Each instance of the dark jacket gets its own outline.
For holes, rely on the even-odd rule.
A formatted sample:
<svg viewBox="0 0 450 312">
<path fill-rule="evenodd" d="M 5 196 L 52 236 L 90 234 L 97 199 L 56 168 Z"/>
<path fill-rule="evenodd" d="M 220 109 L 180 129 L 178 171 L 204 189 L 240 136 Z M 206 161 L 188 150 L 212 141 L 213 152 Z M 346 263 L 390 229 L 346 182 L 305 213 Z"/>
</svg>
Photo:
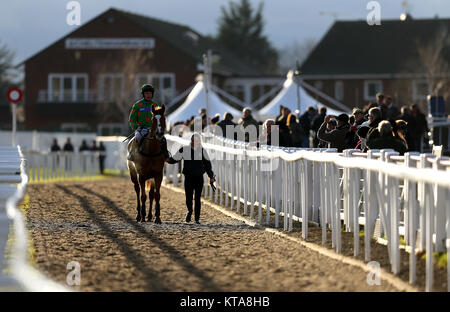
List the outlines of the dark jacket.
<svg viewBox="0 0 450 312">
<path fill-rule="evenodd" d="M 235 123 L 230 120 L 222 119 L 224 120 L 219 121 L 216 125 L 220 127 L 222 131 L 222 135 L 223 137 L 227 137 L 226 134 L 226 126 L 230 125 L 234 127 L 235 127 L 236 125 Z M 235 140 L 236 138 L 236 132 L 234 132 L 234 137 Z M 234 128 L 233 127 L 233 132 L 234 130 Z"/>
<path fill-rule="evenodd" d="M 74 148 L 72 144 L 70 143 L 65 143 L 64 148 L 63 146 L 63 151 L 72 152 L 74 151 Z"/>
<path fill-rule="evenodd" d="M 317 133 L 317 137 L 321 140 L 325 141 L 329 143 L 329 148 L 337 148 L 339 153 L 343 151 L 343 150 L 348 148 L 346 140 L 347 134 L 350 130 L 350 126 L 348 123 L 341 126 L 327 133 L 326 132 L 327 123 L 323 122 Z"/>
<path fill-rule="evenodd" d="M 240 118 L 238 122 L 238 123 L 240 130 L 240 131 L 244 132 L 244 131 L 247 127 L 251 125 L 255 126 L 256 130 L 256 140 L 259 135 L 259 125 L 257 121 L 250 115 L 249 117 L 245 118 Z M 249 142 L 249 133 L 247 132 L 245 132 L 245 141 L 248 142 Z"/>
<path fill-rule="evenodd" d="M 190 146 L 185 146 L 179 149 L 177 153 L 173 157 L 169 158 L 168 163 L 173 164 L 178 162 L 184 159 L 183 169 L 182 173 L 186 176 L 202 176 L 206 172 L 209 178 L 214 178 L 214 175 L 207 151 L 200 147 L 195 150 Z"/>
<path fill-rule="evenodd" d="M 314 119 L 312 123 L 311 130 L 317 132 L 320 127 L 324 121 L 326 116 L 326 114 L 318 114 Z"/>
<path fill-rule="evenodd" d="M 403 155 L 407 150 L 403 142 L 392 135 L 387 135 L 389 136 L 382 136 L 372 140 L 366 144 L 371 149 L 392 149 L 396 151 L 401 155 Z"/>
<path fill-rule="evenodd" d="M 375 119 L 369 124 L 369 128 L 370 128 L 366 136 L 366 145 L 372 140 L 373 140 L 379 137 L 380 135 L 378 129 L 378 124 L 383 120 L 381 119 Z"/>
<path fill-rule="evenodd" d="M 310 131 L 311 127 L 311 123 L 310 118 L 308 112 L 305 112 L 300 116 L 299 121 L 304 130 L 304 133 L 308 135 L 309 136 Z"/>
<path fill-rule="evenodd" d="M 390 119 L 396 120 L 399 115 L 400 115 L 400 111 L 399 110 L 396 106 L 392 105 L 387 107 L 387 120 L 392 120 Z"/>
</svg>

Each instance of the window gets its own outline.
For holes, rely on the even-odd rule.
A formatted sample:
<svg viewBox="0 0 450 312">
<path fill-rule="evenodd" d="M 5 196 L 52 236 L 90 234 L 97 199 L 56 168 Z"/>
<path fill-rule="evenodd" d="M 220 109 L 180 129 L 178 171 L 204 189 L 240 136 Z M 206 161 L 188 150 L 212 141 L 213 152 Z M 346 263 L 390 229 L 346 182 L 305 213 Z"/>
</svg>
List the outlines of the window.
<svg viewBox="0 0 450 312">
<path fill-rule="evenodd" d="M 377 93 L 381 93 L 383 92 L 383 88 L 382 81 L 380 80 L 369 80 L 364 82 L 364 100 L 369 101 L 377 100 L 376 99 L 376 95 Z"/>
<path fill-rule="evenodd" d="M 341 101 L 343 101 L 344 97 L 344 85 L 343 81 L 336 81 L 335 84 L 335 96 L 336 100 Z"/>
<path fill-rule="evenodd" d="M 99 74 L 99 89 L 98 87 L 99 94 L 99 100 L 104 101 L 111 102 L 118 99 L 122 99 L 123 93 L 124 81 L 123 74 L 111 73 L 105 74 Z"/>
<path fill-rule="evenodd" d="M 88 96 L 88 74 L 53 74 L 49 74 L 48 83 L 48 102 L 77 102 L 86 101 Z"/>
<path fill-rule="evenodd" d="M 149 83 L 155 88 L 155 95 L 154 99 L 162 104 L 168 104 L 172 100 L 175 95 L 175 73 L 142 73 L 136 75 L 136 83 L 137 97 L 141 97 L 140 90 L 142 85 Z"/>
<path fill-rule="evenodd" d="M 416 80 L 414 81 L 413 82 L 413 99 L 416 100 L 421 100 L 426 99 L 428 94 L 430 93 L 429 91 L 428 82 L 425 80 Z"/>
</svg>

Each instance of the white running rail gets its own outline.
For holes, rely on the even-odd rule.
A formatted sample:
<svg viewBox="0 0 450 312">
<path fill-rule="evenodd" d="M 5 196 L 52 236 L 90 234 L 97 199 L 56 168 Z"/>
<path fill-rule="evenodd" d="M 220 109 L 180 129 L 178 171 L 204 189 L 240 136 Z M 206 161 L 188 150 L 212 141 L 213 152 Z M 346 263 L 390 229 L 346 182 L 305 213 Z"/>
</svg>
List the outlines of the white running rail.
<svg viewBox="0 0 450 312">
<path fill-rule="evenodd" d="M 210 187 L 205 183 L 205 196 L 216 202 L 239 212 L 242 206 L 244 214 L 256 219 L 257 223 L 272 225 L 271 211 L 275 215 L 273 226 L 280 227 L 279 217 L 282 217 L 283 230 L 292 231 L 293 222 L 306 220 L 318 224 L 322 229 L 322 243 L 326 243 L 326 229 L 332 229 L 332 245 L 338 253 L 342 251 L 341 226 L 345 226 L 345 231 L 354 233 L 354 257 L 360 254 L 359 244 L 360 226 L 364 225 L 364 249 L 365 261 L 371 261 L 370 238 L 386 236 L 392 272 L 398 275 L 400 268 L 400 247 L 410 252 L 410 283 L 416 283 L 416 261 L 415 252 L 424 250 L 429 255 L 436 251 L 450 253 L 450 164 L 450 159 L 429 154 L 407 153 L 404 157 L 391 150 L 373 150 L 363 154 L 357 150 L 347 150 L 340 154 L 334 150 L 292 149 L 288 148 L 264 147 L 258 149 L 250 144 L 213 136 L 203 135 L 204 148 L 208 150 L 217 179 L 218 191 L 213 194 Z M 173 154 L 179 147 L 189 144 L 189 133 L 184 138 L 166 135 L 169 149 Z M 179 164 L 166 165 L 166 182 L 179 183 Z M 426 257 L 426 290 L 431 292 L 433 283 L 433 257 Z M 302 222 L 302 238 L 308 237 L 308 222 Z M 448 286 L 450 292 L 450 262 L 447 262 Z M 400 240 L 402 235 L 406 245 L 401 247 Z"/>
<path fill-rule="evenodd" d="M 68 291 L 69 289 L 50 280 L 28 264 L 28 243 L 27 232 L 24 217 L 18 206 L 22 201 L 25 195 L 28 181 L 26 162 L 20 147 L 0 146 L 0 291 Z M 5 257 L 5 248 L 10 235 L 13 236 L 7 260 Z M 6 259 L 9 263 L 4 263 Z M 9 229 L 13 229 L 12 233 Z"/>
</svg>

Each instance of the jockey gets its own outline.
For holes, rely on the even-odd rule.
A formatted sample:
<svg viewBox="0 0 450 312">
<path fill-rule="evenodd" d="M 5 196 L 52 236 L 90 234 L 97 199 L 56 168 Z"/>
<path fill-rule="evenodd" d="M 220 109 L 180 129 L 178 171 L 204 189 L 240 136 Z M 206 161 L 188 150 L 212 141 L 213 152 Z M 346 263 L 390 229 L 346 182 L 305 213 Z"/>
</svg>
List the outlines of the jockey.
<svg viewBox="0 0 450 312">
<path fill-rule="evenodd" d="M 149 131 L 152 125 L 152 120 L 153 116 L 152 107 L 161 107 L 161 105 L 156 102 L 152 100 L 154 93 L 154 87 L 148 84 L 142 85 L 141 92 L 143 98 L 135 103 L 132 108 L 129 120 L 131 128 L 135 131 L 135 139 L 139 146 L 142 142 L 142 139 Z M 163 135 L 161 142 L 162 151 L 166 159 L 170 157 L 167 150 L 167 143 Z M 160 130 L 164 133 L 164 128 Z"/>
</svg>

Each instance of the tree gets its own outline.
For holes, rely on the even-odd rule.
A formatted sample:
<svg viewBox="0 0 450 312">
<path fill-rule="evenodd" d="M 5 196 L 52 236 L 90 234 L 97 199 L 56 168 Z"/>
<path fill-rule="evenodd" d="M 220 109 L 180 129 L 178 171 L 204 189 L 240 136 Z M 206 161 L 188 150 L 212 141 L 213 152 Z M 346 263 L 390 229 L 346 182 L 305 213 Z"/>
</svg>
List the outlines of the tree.
<svg viewBox="0 0 450 312">
<path fill-rule="evenodd" d="M 447 97 L 450 95 L 448 91 L 450 67 L 446 56 L 448 52 L 447 50 L 447 43 L 450 37 L 446 28 L 441 28 L 436 32 L 435 36 L 431 38 L 427 44 L 424 44 L 418 41 L 416 42 L 420 65 L 424 70 L 427 82 L 429 95 L 440 95 Z"/>
<path fill-rule="evenodd" d="M 279 52 L 279 57 L 280 69 L 281 73 L 285 73 L 289 70 L 295 68 L 297 59 L 299 62 L 299 64 L 302 64 L 309 54 L 314 48 L 317 43 L 316 39 L 308 38 L 301 43 L 296 40 L 289 44 L 284 46 Z"/>
<path fill-rule="evenodd" d="M 6 45 L 0 45 L 0 105 L 7 103 L 6 97 L 6 93 L 8 89 L 12 86 L 14 78 L 16 77 L 16 72 L 13 63 L 14 53 L 8 49 Z"/>
<path fill-rule="evenodd" d="M 263 33 L 264 23 L 262 14 L 263 8 L 263 3 L 260 3 L 255 12 L 252 7 L 249 0 L 241 0 L 239 4 L 230 1 L 228 9 L 221 5 L 222 15 L 219 20 L 219 28 L 217 38 L 218 43 L 231 50 L 245 62 L 261 69 L 266 73 L 275 73 L 278 68 L 278 53 L 271 45 L 267 38 Z"/>
<path fill-rule="evenodd" d="M 99 104 L 97 110 L 103 121 L 120 121 L 126 133 L 129 129 L 129 116 L 131 108 L 140 95 L 138 82 L 136 78 L 137 73 L 144 72 L 151 72 L 151 70 L 142 70 L 148 68 L 150 56 L 146 50 L 140 50 L 128 51 L 121 52 L 120 61 L 112 63 L 108 60 L 98 66 L 96 70 L 99 74 L 110 73 L 117 73 L 121 74 L 121 78 L 108 80 L 108 86 L 103 86 L 101 91 L 98 85 Z M 154 99 L 158 100 L 157 95 Z"/>
</svg>

